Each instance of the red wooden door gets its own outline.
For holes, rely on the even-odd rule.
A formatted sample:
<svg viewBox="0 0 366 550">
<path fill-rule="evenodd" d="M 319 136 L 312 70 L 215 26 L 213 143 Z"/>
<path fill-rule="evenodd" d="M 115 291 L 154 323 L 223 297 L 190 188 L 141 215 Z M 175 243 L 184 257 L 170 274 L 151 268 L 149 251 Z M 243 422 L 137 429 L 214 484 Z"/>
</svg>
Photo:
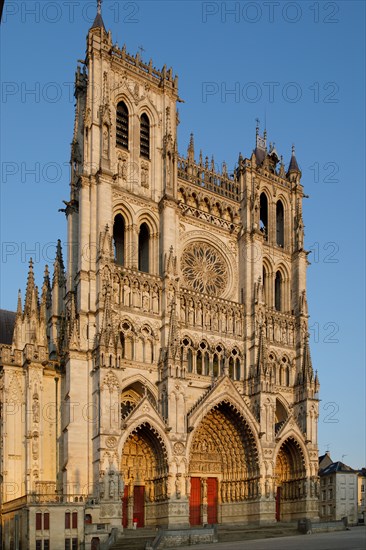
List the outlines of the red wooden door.
<svg viewBox="0 0 366 550">
<path fill-rule="evenodd" d="M 126 484 L 124 488 L 124 493 L 122 501 L 122 526 L 127 529 L 128 523 L 128 487 Z"/>
<path fill-rule="evenodd" d="M 280 512 L 281 494 L 281 487 L 277 487 L 276 498 L 276 521 L 280 521 Z"/>
<path fill-rule="evenodd" d="M 137 528 L 144 527 L 144 509 L 145 499 L 144 495 L 145 491 L 145 486 L 134 486 L 134 495 L 133 518 L 133 522 L 137 521 Z"/>
<path fill-rule="evenodd" d="M 192 477 L 191 480 L 190 506 L 190 525 L 201 525 L 201 479 L 197 477 Z"/>
<path fill-rule="evenodd" d="M 218 483 L 217 478 L 207 478 L 207 520 L 208 524 L 217 524 L 217 516 L 218 494 Z"/>
</svg>

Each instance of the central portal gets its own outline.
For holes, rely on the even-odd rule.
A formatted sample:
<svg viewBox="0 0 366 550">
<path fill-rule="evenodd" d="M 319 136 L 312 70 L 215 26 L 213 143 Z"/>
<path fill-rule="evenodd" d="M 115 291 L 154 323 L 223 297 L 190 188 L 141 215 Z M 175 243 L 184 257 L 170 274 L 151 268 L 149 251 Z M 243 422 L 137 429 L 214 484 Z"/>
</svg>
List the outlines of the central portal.
<svg viewBox="0 0 366 550">
<path fill-rule="evenodd" d="M 229 402 L 221 402 L 211 409 L 201 421 L 195 430 L 191 446 L 190 455 L 189 471 L 191 478 L 190 509 L 190 524 L 195 525 L 223 523 L 237 523 L 245 521 L 251 514 L 251 508 L 255 508 L 257 502 L 259 498 L 259 467 L 254 437 L 245 420 Z"/>
</svg>

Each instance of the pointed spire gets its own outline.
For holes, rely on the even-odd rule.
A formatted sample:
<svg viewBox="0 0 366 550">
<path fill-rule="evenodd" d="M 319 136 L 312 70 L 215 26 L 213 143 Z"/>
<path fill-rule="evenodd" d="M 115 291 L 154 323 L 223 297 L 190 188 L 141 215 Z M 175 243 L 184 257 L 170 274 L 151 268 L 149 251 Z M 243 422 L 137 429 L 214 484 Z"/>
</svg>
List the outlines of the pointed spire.
<svg viewBox="0 0 366 550">
<path fill-rule="evenodd" d="M 298 165 L 295 154 L 295 146 L 293 143 L 292 148 L 292 153 L 290 162 L 287 174 L 294 173 L 301 173 L 301 172 Z"/>
<path fill-rule="evenodd" d="M 19 288 L 18 292 L 17 309 L 17 313 L 16 311 L 17 317 L 23 316 L 22 315 L 22 302 L 21 291 Z"/>
<path fill-rule="evenodd" d="M 101 28 L 106 32 L 102 16 L 102 0 L 97 0 L 97 14 L 91 29 L 97 28 Z"/>
<path fill-rule="evenodd" d="M 50 282 L 49 269 L 47 263 L 45 266 L 43 283 L 42 288 L 42 294 L 43 296 L 44 292 L 49 290 L 50 288 Z"/>
<path fill-rule="evenodd" d="M 79 338 L 78 329 L 77 314 L 76 305 L 75 292 L 71 292 L 71 297 L 69 315 L 69 321 L 68 319 L 69 324 L 68 328 L 69 336 L 69 348 L 73 350 L 79 350 Z"/>
<path fill-rule="evenodd" d="M 312 382 L 313 380 L 313 371 L 310 352 L 309 341 L 309 335 L 307 334 L 305 338 L 304 344 L 303 359 L 303 383 L 308 382 Z"/>
<path fill-rule="evenodd" d="M 49 274 L 48 265 L 45 266 L 44 274 L 44 278 L 42 287 L 41 300 L 41 313 L 46 319 L 46 313 L 47 309 L 50 305 L 51 301 L 51 291 L 50 278 Z"/>
<path fill-rule="evenodd" d="M 27 283 L 25 301 L 25 305 L 24 310 L 25 314 L 30 314 L 32 310 L 32 307 L 34 307 L 33 301 L 34 299 L 35 283 L 33 267 L 33 261 L 31 257 L 29 264 L 29 270 L 28 272 Z"/>
<path fill-rule="evenodd" d="M 56 283 L 60 286 L 63 286 L 65 282 L 65 269 L 63 261 L 61 241 L 60 238 L 57 242 L 56 255 L 54 265 L 53 284 L 54 287 Z"/>
<path fill-rule="evenodd" d="M 195 156 L 194 147 L 194 136 L 192 132 L 190 135 L 190 140 L 187 152 L 188 152 L 188 161 L 193 164 L 194 162 L 194 154 Z"/>
<path fill-rule="evenodd" d="M 59 238 L 57 242 L 56 255 L 56 259 L 59 260 L 60 268 L 61 266 L 64 271 L 64 265 L 63 261 L 62 252 L 61 240 Z"/>
</svg>

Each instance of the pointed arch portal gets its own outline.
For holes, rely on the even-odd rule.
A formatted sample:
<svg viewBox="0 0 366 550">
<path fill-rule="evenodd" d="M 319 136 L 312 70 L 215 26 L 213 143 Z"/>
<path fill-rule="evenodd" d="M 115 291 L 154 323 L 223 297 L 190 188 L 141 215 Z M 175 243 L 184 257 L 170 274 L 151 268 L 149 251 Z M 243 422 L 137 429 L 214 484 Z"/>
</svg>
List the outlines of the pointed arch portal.
<svg viewBox="0 0 366 550">
<path fill-rule="evenodd" d="M 138 528 L 156 522 L 158 518 L 154 517 L 151 512 L 155 504 L 167 500 L 168 464 L 165 446 L 159 434 L 148 422 L 137 427 L 130 435 L 123 446 L 121 470 L 124 481 L 124 492 L 122 508 L 122 523 L 124 527 L 132 527 L 135 520 Z"/>
<path fill-rule="evenodd" d="M 277 455 L 275 467 L 275 486 L 276 508 L 276 521 L 292 519 L 292 513 L 300 507 L 294 504 L 306 499 L 307 491 L 306 468 L 303 453 L 299 444 L 294 438 L 288 438 L 281 446 Z"/>
<path fill-rule="evenodd" d="M 191 478 L 190 509 L 190 525 L 197 525 L 203 523 L 213 523 L 234 521 L 243 516 L 244 510 L 250 502 L 258 501 L 259 495 L 259 480 L 260 476 L 257 449 L 254 437 L 247 423 L 233 405 L 227 402 L 221 402 L 212 409 L 201 422 L 197 428 L 191 445 L 189 471 Z"/>
</svg>

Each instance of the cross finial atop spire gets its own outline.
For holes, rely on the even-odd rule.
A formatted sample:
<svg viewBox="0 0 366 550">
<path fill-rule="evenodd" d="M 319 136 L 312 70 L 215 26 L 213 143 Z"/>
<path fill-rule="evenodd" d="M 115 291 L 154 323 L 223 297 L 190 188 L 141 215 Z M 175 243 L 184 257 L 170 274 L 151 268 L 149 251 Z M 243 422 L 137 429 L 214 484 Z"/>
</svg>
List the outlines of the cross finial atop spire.
<svg viewBox="0 0 366 550">
<path fill-rule="evenodd" d="M 97 0 L 97 12 L 100 16 L 101 14 L 102 4 L 102 0 Z"/>
</svg>

